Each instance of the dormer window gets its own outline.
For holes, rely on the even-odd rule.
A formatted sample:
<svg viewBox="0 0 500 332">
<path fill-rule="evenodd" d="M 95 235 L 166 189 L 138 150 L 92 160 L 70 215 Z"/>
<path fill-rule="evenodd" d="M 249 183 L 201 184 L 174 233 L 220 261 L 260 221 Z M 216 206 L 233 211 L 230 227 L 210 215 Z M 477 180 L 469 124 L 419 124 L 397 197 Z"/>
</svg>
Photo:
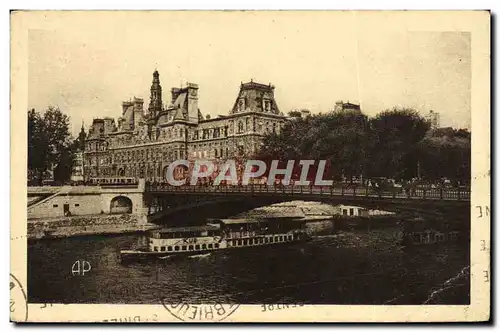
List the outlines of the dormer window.
<svg viewBox="0 0 500 332">
<path fill-rule="evenodd" d="M 266 112 L 270 112 L 271 110 L 271 101 L 269 100 L 264 100 L 264 111 Z"/>
<path fill-rule="evenodd" d="M 245 100 L 244 98 L 240 98 L 238 104 L 238 112 L 243 112 L 245 109 Z"/>
<path fill-rule="evenodd" d="M 244 122 L 240 121 L 238 123 L 238 133 L 242 133 L 243 131 L 243 123 Z"/>
</svg>

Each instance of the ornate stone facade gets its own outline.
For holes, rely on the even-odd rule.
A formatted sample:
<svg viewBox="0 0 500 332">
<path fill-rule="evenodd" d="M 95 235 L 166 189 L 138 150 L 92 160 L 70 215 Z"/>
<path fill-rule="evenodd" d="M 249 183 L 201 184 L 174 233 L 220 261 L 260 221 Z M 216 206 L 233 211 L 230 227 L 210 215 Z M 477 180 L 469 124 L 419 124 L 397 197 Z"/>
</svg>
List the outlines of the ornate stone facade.
<svg viewBox="0 0 500 332">
<path fill-rule="evenodd" d="M 198 85 L 189 82 L 185 88 L 171 88 L 171 103 L 163 104 L 159 73 L 154 71 L 149 107 L 145 112 L 143 99 L 137 98 L 122 103 L 122 115 L 116 121 L 111 118 L 94 119 L 85 143 L 84 172 L 87 180 L 126 177 L 144 178 L 149 181 L 164 181 L 167 167 L 173 160 L 184 159 L 192 161 L 196 159 L 212 160 L 217 163 L 233 158 L 239 160 L 249 158 L 257 153 L 265 134 L 273 132 L 279 133 L 287 118 L 280 112 L 274 97 L 274 86 L 252 82 L 241 84 L 239 93 L 228 115 L 220 115 L 216 118 L 203 117 L 198 107 Z"/>
</svg>

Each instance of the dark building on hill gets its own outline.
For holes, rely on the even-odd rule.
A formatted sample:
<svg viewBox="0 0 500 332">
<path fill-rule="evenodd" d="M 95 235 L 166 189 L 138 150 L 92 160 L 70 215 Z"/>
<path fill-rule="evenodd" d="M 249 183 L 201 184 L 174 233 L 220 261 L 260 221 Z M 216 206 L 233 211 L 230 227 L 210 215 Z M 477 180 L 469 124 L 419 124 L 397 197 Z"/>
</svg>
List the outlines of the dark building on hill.
<svg viewBox="0 0 500 332">
<path fill-rule="evenodd" d="M 359 104 L 354 104 L 349 102 L 345 103 L 342 101 L 337 101 L 335 104 L 334 110 L 332 111 L 337 112 L 361 112 L 361 108 Z"/>
</svg>

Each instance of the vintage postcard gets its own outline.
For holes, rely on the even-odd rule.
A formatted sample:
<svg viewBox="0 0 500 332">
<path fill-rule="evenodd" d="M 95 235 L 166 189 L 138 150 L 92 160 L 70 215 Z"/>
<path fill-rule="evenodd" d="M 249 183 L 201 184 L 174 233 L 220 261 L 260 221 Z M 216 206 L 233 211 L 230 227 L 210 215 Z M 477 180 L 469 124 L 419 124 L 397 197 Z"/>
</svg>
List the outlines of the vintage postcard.
<svg viewBox="0 0 500 332">
<path fill-rule="evenodd" d="M 11 13 L 11 216 L 10 317 L 13 322 L 449 322 L 488 321 L 490 317 L 490 13 L 486 11 L 15 11 Z"/>
</svg>

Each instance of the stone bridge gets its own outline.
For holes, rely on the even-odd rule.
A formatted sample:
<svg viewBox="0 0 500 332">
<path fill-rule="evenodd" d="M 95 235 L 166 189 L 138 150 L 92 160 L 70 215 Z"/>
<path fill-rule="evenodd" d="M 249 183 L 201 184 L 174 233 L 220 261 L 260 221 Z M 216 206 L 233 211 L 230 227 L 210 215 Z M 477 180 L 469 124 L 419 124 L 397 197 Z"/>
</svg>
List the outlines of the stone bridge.
<svg viewBox="0 0 500 332">
<path fill-rule="evenodd" d="M 215 208 L 216 217 L 227 217 L 232 214 L 276 203 L 296 200 L 315 201 L 331 204 L 353 205 L 395 212 L 417 212 L 421 215 L 444 215 L 452 213 L 470 213 L 470 188 L 416 188 L 406 191 L 401 189 L 389 190 L 379 190 L 369 187 L 342 185 L 324 187 L 318 186 L 271 186 L 259 185 L 237 186 L 189 186 L 145 185 L 145 204 L 148 208 L 148 221 L 153 222 L 159 222 L 166 216 L 177 215 L 190 219 L 207 207 Z"/>
<path fill-rule="evenodd" d="M 131 213 L 141 217 L 146 222 L 162 223 L 163 219 L 168 216 L 170 221 L 175 216 L 179 217 L 181 223 L 188 222 L 197 218 L 201 220 L 206 217 L 227 217 L 259 207 L 282 202 L 297 200 L 322 202 L 334 205 L 343 204 L 396 212 L 417 212 L 421 215 L 431 214 L 435 216 L 441 214 L 458 213 L 469 215 L 470 207 L 470 188 L 414 188 L 408 191 L 398 189 L 389 191 L 375 190 L 369 187 L 343 185 L 325 186 L 273 186 L 259 185 L 237 186 L 175 186 L 146 184 L 142 178 L 137 183 L 129 184 L 110 183 L 99 186 L 49 187 L 28 187 L 28 219 L 83 215 Z"/>
</svg>

